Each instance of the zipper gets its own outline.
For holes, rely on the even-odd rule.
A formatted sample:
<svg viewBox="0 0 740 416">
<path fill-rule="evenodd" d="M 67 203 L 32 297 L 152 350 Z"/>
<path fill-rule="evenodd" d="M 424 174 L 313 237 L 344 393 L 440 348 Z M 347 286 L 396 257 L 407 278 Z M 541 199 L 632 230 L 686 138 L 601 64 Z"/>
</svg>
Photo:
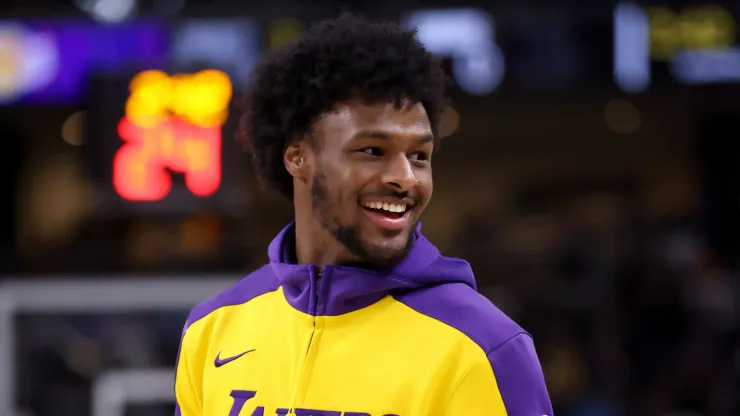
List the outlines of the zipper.
<svg viewBox="0 0 740 416">
<path fill-rule="evenodd" d="M 315 272 L 314 291 L 313 298 L 314 304 L 313 319 L 312 323 L 313 327 L 311 335 L 309 339 L 308 347 L 305 354 L 304 359 L 307 358 L 312 346 L 316 329 L 316 315 L 318 306 L 319 296 L 319 283 L 322 277 L 322 268 L 315 265 Z"/>
<path fill-rule="evenodd" d="M 306 351 L 304 356 L 304 360 L 307 358 L 312 346 L 315 333 L 316 329 L 316 313 L 318 305 L 319 297 L 319 283 L 321 279 L 322 275 L 322 268 L 315 265 L 315 272 L 314 291 L 313 298 L 314 304 L 313 319 L 312 323 L 313 327 Z"/>
<path fill-rule="evenodd" d="M 314 280 L 312 283 L 314 288 L 313 299 L 314 309 L 312 315 L 312 327 L 308 342 L 307 347 L 303 355 L 303 358 L 296 382 L 295 382 L 291 399 L 289 414 L 295 414 L 296 400 L 300 389 L 305 389 L 304 383 L 305 383 L 304 379 L 309 376 L 308 372 L 313 370 L 307 370 L 306 366 L 308 362 L 311 351 L 314 346 L 316 332 L 317 320 L 316 314 L 318 306 L 319 296 L 319 283 L 322 277 L 322 268 L 316 266 L 311 276 Z M 304 390 L 301 394 L 305 394 Z"/>
</svg>

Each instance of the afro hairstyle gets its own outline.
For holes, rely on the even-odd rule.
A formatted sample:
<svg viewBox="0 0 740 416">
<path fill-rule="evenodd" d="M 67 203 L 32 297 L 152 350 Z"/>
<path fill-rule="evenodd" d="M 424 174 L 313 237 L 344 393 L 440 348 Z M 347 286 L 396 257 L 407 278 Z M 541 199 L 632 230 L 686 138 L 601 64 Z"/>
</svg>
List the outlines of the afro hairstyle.
<svg viewBox="0 0 740 416">
<path fill-rule="evenodd" d="M 289 141 L 300 140 L 310 135 L 311 125 L 323 114 L 332 110 L 336 103 L 355 98 L 371 103 L 383 100 L 394 101 L 399 105 L 405 100 L 423 104 L 429 118 L 433 132 L 436 138 L 441 116 L 447 101 L 445 92 L 449 80 L 442 68 L 440 60 L 425 49 L 417 39 L 415 30 L 407 30 L 394 23 L 378 23 L 344 12 L 339 18 L 317 22 L 298 40 L 264 57 L 255 67 L 247 94 L 239 103 L 243 111 L 237 130 L 237 137 L 251 154 L 260 180 L 265 187 L 293 199 L 293 179 L 284 166 L 284 151 Z"/>
</svg>

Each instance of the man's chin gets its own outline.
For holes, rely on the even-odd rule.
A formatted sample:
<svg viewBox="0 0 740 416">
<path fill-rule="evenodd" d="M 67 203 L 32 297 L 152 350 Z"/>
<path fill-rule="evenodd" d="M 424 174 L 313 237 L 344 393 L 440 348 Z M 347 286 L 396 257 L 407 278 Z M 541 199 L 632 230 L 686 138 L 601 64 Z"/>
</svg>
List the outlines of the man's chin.
<svg viewBox="0 0 740 416">
<path fill-rule="evenodd" d="M 371 229 L 355 227 L 340 227 L 335 234 L 339 242 L 341 242 L 361 263 L 368 263 L 374 268 L 386 268 L 394 266 L 403 261 L 408 254 L 413 244 L 412 230 L 383 230 L 378 234 L 378 228 Z"/>
<path fill-rule="evenodd" d="M 411 242 L 407 237 L 401 241 L 388 241 L 368 243 L 364 244 L 364 250 L 363 260 L 382 268 L 392 267 L 404 260 L 408 254 L 411 248 Z"/>
<path fill-rule="evenodd" d="M 404 252 L 396 253 L 392 255 L 367 255 L 362 259 L 362 263 L 366 263 L 370 268 L 375 269 L 386 269 L 391 268 L 397 265 L 402 262 L 405 257 Z"/>
</svg>

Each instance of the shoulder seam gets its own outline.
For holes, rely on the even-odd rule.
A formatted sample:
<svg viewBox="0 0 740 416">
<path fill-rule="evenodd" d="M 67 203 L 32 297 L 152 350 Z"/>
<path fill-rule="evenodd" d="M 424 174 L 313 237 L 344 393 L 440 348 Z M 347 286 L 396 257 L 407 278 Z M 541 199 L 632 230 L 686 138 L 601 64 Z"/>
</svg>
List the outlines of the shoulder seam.
<svg viewBox="0 0 740 416">
<path fill-rule="evenodd" d="M 494 353 L 495 352 L 506 344 L 510 341 L 517 337 L 521 335 L 524 335 L 529 337 L 532 338 L 530 334 L 523 330 L 506 339 L 491 349 L 490 351 L 486 352 L 487 356 Z"/>
</svg>

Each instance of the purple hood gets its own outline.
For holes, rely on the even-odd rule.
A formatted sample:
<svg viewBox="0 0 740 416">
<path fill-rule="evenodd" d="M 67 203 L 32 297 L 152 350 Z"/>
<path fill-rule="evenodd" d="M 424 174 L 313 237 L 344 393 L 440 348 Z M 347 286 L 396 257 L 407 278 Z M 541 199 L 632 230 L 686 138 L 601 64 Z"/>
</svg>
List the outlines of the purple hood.
<svg viewBox="0 0 740 416">
<path fill-rule="evenodd" d="M 284 289 L 285 295 L 290 304 L 299 310 L 314 315 L 338 315 L 366 307 L 389 295 L 395 295 L 418 289 L 450 283 L 462 283 L 475 290 L 476 286 L 474 276 L 469 264 L 463 260 L 443 257 L 437 248 L 420 233 L 421 223 L 415 231 L 415 242 L 407 257 L 395 267 L 383 271 L 379 271 L 347 266 L 321 266 L 321 279 L 318 278 L 319 267 L 313 265 L 295 264 L 288 261 L 294 257 L 291 253 L 295 230 L 295 223 L 290 223 L 272 241 L 268 250 L 271 269 Z"/>
</svg>

